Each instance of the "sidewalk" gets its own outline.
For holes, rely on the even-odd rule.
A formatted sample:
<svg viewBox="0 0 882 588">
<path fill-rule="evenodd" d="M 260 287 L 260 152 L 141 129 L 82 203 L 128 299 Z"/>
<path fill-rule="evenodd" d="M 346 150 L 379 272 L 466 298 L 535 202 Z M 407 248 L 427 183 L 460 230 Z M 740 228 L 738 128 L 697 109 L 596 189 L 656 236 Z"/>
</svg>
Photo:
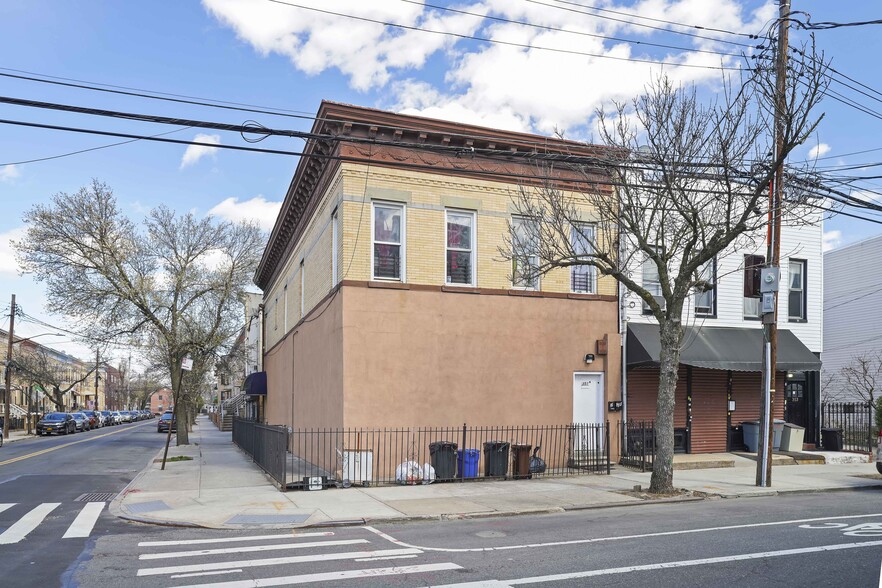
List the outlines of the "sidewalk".
<svg viewBox="0 0 882 588">
<path fill-rule="evenodd" d="M 35 434 L 28 435 L 26 430 L 14 430 L 9 432 L 9 436 L 4 438 L 4 443 L 10 443 L 26 439 L 36 438 Z"/>
<path fill-rule="evenodd" d="M 648 488 L 650 475 L 617 467 L 611 475 L 593 475 L 527 480 L 468 483 L 438 483 L 422 486 L 396 486 L 280 492 L 257 466 L 231 442 L 231 434 L 218 431 L 207 418 L 199 417 L 190 438 L 191 446 L 170 447 L 169 457 L 184 456 L 192 460 L 168 462 L 165 471 L 160 471 L 161 451 L 111 504 L 111 513 L 127 519 L 160 524 L 217 528 L 286 528 L 327 524 L 355 524 L 422 519 L 447 519 L 539 513 L 701 499 L 690 497 L 647 500 L 632 491 L 636 484 Z M 773 489 L 754 487 L 756 465 L 752 460 L 733 455 L 734 465 L 725 468 L 675 471 L 676 487 L 722 497 L 762 496 L 786 492 L 809 492 L 882 486 L 872 464 L 848 464 L 785 466 L 773 468 Z"/>
</svg>

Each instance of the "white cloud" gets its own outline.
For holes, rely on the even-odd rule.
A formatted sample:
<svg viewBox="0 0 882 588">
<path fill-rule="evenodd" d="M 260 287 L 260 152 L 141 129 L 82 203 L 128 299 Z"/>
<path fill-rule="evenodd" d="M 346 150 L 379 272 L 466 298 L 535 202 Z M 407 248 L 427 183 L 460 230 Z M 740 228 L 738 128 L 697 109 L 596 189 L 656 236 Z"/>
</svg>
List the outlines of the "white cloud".
<svg viewBox="0 0 882 588">
<path fill-rule="evenodd" d="M 812 160 L 822 156 L 829 152 L 831 149 L 829 145 L 825 143 L 819 143 L 811 148 L 808 153 L 807 159 Z"/>
<path fill-rule="evenodd" d="M 187 167 L 196 163 L 205 156 L 213 156 L 218 151 L 218 147 L 213 147 L 202 145 L 189 145 L 186 150 L 181 160 L 180 169 Z M 199 133 L 194 137 L 193 141 L 218 145 L 222 142 L 219 135 L 211 135 Z"/>
<path fill-rule="evenodd" d="M 842 235 L 840 230 L 832 230 L 823 232 L 822 250 L 825 252 L 836 248 L 840 246 L 842 241 Z"/>
<path fill-rule="evenodd" d="M 282 204 L 280 201 L 268 201 L 261 194 L 248 200 L 239 201 L 236 197 L 227 198 L 209 210 L 209 214 L 215 215 L 232 221 L 255 220 L 264 231 L 271 231 L 274 225 Z"/>
<path fill-rule="evenodd" d="M 4 233 L 0 233 L 0 274 L 14 275 L 18 275 L 20 269 L 15 257 L 11 244 L 11 240 L 21 240 L 25 235 L 26 231 L 26 227 L 19 227 L 10 230 Z"/>
<path fill-rule="evenodd" d="M 21 176 L 18 166 L 11 164 L 0 167 L 0 181 L 7 182 L 11 182 L 17 178 Z"/>
</svg>

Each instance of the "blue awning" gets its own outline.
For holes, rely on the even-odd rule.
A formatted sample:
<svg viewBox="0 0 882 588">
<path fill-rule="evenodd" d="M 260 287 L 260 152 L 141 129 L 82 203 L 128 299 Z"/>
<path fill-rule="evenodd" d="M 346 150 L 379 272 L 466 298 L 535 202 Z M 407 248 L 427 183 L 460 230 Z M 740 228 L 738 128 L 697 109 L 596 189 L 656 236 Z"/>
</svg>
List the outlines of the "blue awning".
<svg viewBox="0 0 882 588">
<path fill-rule="evenodd" d="M 247 376 L 244 383 L 244 394 L 253 396 L 260 395 L 267 395 L 267 381 L 266 372 L 262 371 L 253 373 Z"/>
</svg>

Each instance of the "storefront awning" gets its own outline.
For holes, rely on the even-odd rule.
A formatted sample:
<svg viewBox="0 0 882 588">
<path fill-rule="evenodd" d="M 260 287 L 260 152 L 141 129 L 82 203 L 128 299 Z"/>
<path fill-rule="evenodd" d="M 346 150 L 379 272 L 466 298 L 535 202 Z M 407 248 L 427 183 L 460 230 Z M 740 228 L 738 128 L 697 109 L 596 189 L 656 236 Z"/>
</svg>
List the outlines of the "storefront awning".
<svg viewBox="0 0 882 588">
<path fill-rule="evenodd" d="M 759 328 L 719 327 L 686 327 L 684 335 L 680 359 L 681 364 L 702 368 L 725 370 L 757 372 L 762 371 L 763 331 Z M 631 323 L 628 327 L 627 340 L 627 367 L 658 366 L 660 353 L 659 325 Z M 822 362 L 790 331 L 778 329 L 778 342 L 777 369 L 781 371 L 820 371 Z"/>
<path fill-rule="evenodd" d="M 260 371 L 262 372 L 255 372 L 247 376 L 244 383 L 244 394 L 254 396 L 267 394 L 267 383 L 266 372 Z"/>
</svg>

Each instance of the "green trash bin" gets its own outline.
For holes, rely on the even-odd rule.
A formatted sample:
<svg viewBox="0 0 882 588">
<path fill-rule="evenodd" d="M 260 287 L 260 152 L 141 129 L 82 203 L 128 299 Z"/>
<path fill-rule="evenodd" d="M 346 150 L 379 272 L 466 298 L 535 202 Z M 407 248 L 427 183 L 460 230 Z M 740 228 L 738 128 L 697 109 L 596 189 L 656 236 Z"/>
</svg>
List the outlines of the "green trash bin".
<svg viewBox="0 0 882 588">
<path fill-rule="evenodd" d="M 484 477 L 506 477 L 508 473 L 510 443 L 499 441 L 492 441 L 483 443 L 484 459 Z"/>
</svg>

